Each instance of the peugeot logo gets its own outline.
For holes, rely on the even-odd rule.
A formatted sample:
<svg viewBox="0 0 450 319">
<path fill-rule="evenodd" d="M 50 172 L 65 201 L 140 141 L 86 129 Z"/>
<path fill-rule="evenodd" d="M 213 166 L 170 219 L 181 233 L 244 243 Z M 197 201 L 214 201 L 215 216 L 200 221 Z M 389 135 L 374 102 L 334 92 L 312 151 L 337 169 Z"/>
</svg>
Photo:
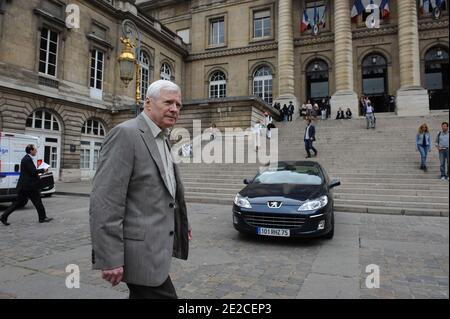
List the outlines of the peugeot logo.
<svg viewBox="0 0 450 319">
<path fill-rule="evenodd" d="M 282 202 L 278 201 L 268 201 L 267 204 L 269 208 L 280 208 L 282 206 Z"/>
</svg>

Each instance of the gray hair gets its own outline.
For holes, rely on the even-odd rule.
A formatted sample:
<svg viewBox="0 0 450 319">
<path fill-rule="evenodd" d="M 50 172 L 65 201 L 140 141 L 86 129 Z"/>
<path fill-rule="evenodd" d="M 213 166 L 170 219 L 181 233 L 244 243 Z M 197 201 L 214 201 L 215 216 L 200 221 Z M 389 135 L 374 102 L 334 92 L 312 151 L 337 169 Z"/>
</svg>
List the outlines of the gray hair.
<svg viewBox="0 0 450 319">
<path fill-rule="evenodd" d="M 181 92 L 181 91 L 180 87 L 176 84 L 170 81 L 164 80 L 158 80 L 154 82 L 148 87 L 148 89 L 146 94 L 146 98 L 147 97 L 154 99 L 158 99 L 160 95 L 162 89 L 169 90 L 167 91 L 174 92 Z"/>
</svg>

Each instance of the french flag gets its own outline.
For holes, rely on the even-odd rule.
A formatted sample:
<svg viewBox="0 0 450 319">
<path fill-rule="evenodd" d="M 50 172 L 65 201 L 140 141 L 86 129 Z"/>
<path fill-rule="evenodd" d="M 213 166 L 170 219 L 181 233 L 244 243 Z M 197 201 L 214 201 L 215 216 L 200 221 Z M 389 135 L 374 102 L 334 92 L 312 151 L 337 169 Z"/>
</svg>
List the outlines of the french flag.
<svg viewBox="0 0 450 319">
<path fill-rule="evenodd" d="M 309 18 L 307 14 L 306 10 L 304 10 L 303 16 L 301 24 L 301 33 L 303 33 L 307 30 L 310 25 Z"/>
<path fill-rule="evenodd" d="M 356 21 L 357 17 L 364 11 L 365 11 L 365 6 L 363 5 L 362 0 L 355 0 L 353 5 L 351 13 L 351 17 L 352 21 Z"/>
<path fill-rule="evenodd" d="M 419 10 L 421 14 L 423 14 L 431 12 L 430 7 L 430 1 L 428 0 L 420 0 L 419 3 Z"/>
<path fill-rule="evenodd" d="M 380 5 L 380 9 L 383 18 L 388 18 L 390 14 L 389 1 L 390 0 L 382 0 Z"/>
</svg>

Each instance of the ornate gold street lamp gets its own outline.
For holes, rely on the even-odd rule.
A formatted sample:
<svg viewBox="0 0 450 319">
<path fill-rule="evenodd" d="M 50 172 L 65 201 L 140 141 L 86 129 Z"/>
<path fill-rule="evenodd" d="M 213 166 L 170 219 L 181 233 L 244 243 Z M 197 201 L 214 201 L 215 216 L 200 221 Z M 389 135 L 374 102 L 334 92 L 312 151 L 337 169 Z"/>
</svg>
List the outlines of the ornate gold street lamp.
<svg viewBox="0 0 450 319">
<path fill-rule="evenodd" d="M 118 60 L 120 69 L 120 78 L 127 88 L 128 84 L 134 79 L 134 73 L 136 73 L 136 89 L 135 100 L 138 112 L 141 103 L 140 86 L 140 66 L 139 62 L 141 46 L 141 35 L 137 27 L 134 22 L 126 18 L 122 23 L 122 36 L 120 39 L 124 46 L 123 50 L 119 56 Z"/>
</svg>

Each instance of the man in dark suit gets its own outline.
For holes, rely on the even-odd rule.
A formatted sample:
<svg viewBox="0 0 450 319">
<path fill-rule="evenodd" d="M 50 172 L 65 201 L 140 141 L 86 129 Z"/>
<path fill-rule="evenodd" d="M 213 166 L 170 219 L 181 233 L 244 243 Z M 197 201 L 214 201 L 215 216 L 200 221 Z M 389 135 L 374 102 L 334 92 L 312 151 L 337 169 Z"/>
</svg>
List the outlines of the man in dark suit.
<svg viewBox="0 0 450 319">
<path fill-rule="evenodd" d="M 313 147 L 313 143 L 315 140 L 315 128 L 310 119 L 307 120 L 307 125 L 305 129 L 304 137 L 305 149 L 307 153 L 306 159 L 311 157 L 310 149 L 311 151 L 311 148 L 314 152 L 314 156 L 317 156 L 317 150 Z"/>
<path fill-rule="evenodd" d="M 41 169 L 37 169 L 31 157 L 36 155 L 37 151 L 36 147 L 31 144 L 25 147 L 26 155 L 22 158 L 20 166 L 20 176 L 16 187 L 17 193 L 17 198 L 11 206 L 6 209 L 0 218 L 0 221 L 6 226 L 11 225 L 7 221 L 9 216 L 16 208 L 24 206 L 29 198 L 35 207 L 38 213 L 40 223 L 49 222 L 54 218 L 48 218 L 46 215 L 45 209 L 42 203 L 40 195 L 40 178 L 38 174 L 45 172 L 47 170 Z"/>
<path fill-rule="evenodd" d="M 288 121 L 292 121 L 293 116 L 294 112 L 294 104 L 293 106 L 292 101 L 289 102 L 288 111 Z"/>
<path fill-rule="evenodd" d="M 172 257 L 186 260 L 188 256 L 189 241 L 192 237 L 188 222 L 183 188 L 178 168 L 173 161 L 167 137 L 169 129 L 177 122 L 182 104 L 180 87 L 169 81 L 160 80 L 151 84 L 148 89 L 144 105 L 144 111 L 137 117 L 122 123 L 111 130 L 104 140 L 90 198 L 90 222 L 92 245 L 92 258 L 93 268 L 102 271 L 102 277 L 114 286 L 122 281 L 126 283 L 130 291 L 129 299 L 176 299 L 177 295 L 169 274 Z"/>
</svg>

